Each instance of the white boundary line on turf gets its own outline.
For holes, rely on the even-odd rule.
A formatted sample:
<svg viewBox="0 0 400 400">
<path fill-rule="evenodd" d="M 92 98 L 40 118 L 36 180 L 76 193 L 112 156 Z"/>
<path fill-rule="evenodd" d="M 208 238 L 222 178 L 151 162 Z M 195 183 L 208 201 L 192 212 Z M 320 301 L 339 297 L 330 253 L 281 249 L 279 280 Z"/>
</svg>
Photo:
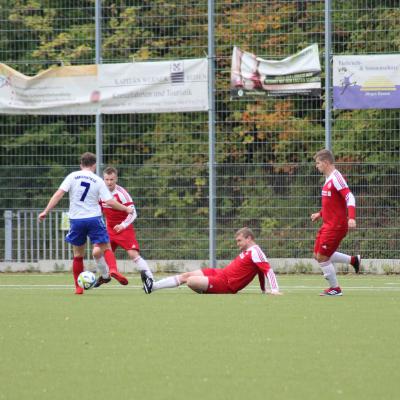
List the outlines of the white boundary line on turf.
<svg viewBox="0 0 400 400">
<path fill-rule="evenodd" d="M 57 290 L 70 290 L 74 288 L 74 285 L 56 284 L 39 285 L 31 284 L 0 284 L 0 289 L 34 289 Z M 400 287 L 386 286 L 342 286 L 342 290 L 359 291 L 375 291 L 396 292 L 400 291 Z M 322 289 L 317 286 L 309 286 L 301 285 L 299 286 L 280 286 L 282 292 L 289 291 L 314 291 Z M 124 290 L 128 289 L 133 290 L 142 290 L 142 285 L 138 285 L 120 286 L 114 285 L 112 286 L 104 286 L 100 289 L 91 289 L 97 292 L 103 290 Z M 243 292 L 250 291 L 255 291 L 260 292 L 259 288 L 255 286 L 251 286 L 244 289 Z M 179 288 L 166 289 L 169 291 L 186 290 L 187 286 L 183 286 Z"/>
</svg>

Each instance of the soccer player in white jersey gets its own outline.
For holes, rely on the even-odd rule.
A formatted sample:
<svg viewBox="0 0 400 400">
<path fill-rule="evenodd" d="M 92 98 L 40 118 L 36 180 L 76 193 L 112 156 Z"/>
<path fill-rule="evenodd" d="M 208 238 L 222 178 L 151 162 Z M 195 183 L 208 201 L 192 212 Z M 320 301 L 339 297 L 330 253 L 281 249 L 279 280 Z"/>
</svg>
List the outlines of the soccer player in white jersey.
<svg viewBox="0 0 400 400">
<path fill-rule="evenodd" d="M 229 265 L 224 268 L 206 268 L 193 271 L 170 277 L 154 282 L 151 286 L 147 286 L 144 280 L 143 289 L 147 294 L 160 289 L 176 287 L 186 283 L 190 289 L 198 293 L 215 294 L 234 294 L 246 287 L 254 278 L 257 274 L 259 276 L 261 291 L 264 293 L 270 293 L 274 295 L 280 295 L 278 283 L 275 275 L 265 255 L 261 249 L 256 243 L 254 234 L 250 228 L 244 227 L 237 231 L 235 235 L 236 243 L 241 252 Z M 270 285 L 270 291 L 265 288 L 265 276 L 268 280 Z"/>
<path fill-rule="evenodd" d="M 112 209 L 105 201 L 101 201 L 102 210 L 106 220 L 107 229 L 110 239 L 111 247 L 114 253 L 119 246 L 125 250 L 130 258 L 136 265 L 138 269 L 142 273 L 142 279 L 151 280 L 147 283 L 150 285 L 153 280 L 153 275 L 145 259 L 141 257 L 139 245 L 133 224 L 137 216 L 137 213 L 132 199 L 129 193 L 121 186 L 117 184 L 118 180 L 118 172 L 116 168 L 112 167 L 107 167 L 103 172 L 103 178 L 112 195 L 117 202 L 133 209 L 133 214 L 127 214 L 126 212 Z M 110 281 L 108 274 L 103 272 L 97 281 L 95 287 L 99 286 Z M 102 258 L 98 265 L 99 271 L 104 271 L 104 263 Z"/>
<path fill-rule="evenodd" d="M 117 264 L 109 242 L 109 238 L 104 224 L 101 217 L 102 214 L 99 202 L 101 198 L 110 206 L 117 210 L 132 214 L 134 209 L 125 206 L 117 202 L 113 197 L 102 179 L 95 174 L 96 168 L 96 156 L 92 153 L 87 152 L 81 155 L 80 164 L 81 170 L 73 172 L 66 177 L 56 192 L 52 196 L 43 212 L 39 213 L 39 220 L 44 220 L 48 214 L 58 203 L 62 198 L 66 192 L 69 192 L 69 209 L 70 229 L 65 239 L 69 243 L 73 245 L 73 272 L 76 294 L 83 294 L 83 289 L 78 286 L 77 282 L 77 278 L 84 268 L 83 260 L 85 253 L 85 245 L 88 236 L 92 244 L 96 244 L 93 249 L 93 257 L 97 259 L 104 256 L 106 262 L 111 270 Z M 124 285 L 128 284 L 127 279 L 120 274 L 111 275 Z"/>
<path fill-rule="evenodd" d="M 334 157 L 331 151 L 325 149 L 316 153 L 314 157 L 318 171 L 324 175 L 326 179 L 322 189 L 322 206 L 320 211 L 311 215 L 311 220 L 314 222 L 321 218 L 323 223 L 316 237 L 314 248 L 314 257 L 318 262 L 321 268 L 325 278 L 329 283 L 329 287 L 320 294 L 322 296 L 341 296 L 342 292 L 337 279 L 335 268 L 333 264 L 335 262 L 351 264 L 354 268 L 356 273 L 359 273 L 361 260 L 360 255 L 354 256 L 347 255 L 336 251 L 349 229 L 354 229 L 356 226 L 355 198 L 348 186 L 346 181 L 340 172 L 335 168 L 334 161 Z"/>
</svg>

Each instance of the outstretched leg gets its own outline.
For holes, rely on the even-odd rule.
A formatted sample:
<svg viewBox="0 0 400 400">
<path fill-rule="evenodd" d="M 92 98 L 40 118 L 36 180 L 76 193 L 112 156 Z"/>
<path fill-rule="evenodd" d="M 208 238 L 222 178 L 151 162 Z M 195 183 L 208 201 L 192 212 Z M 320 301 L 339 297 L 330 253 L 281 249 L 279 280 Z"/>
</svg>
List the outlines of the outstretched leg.
<svg viewBox="0 0 400 400">
<path fill-rule="evenodd" d="M 204 277 L 203 271 L 199 270 L 192 271 L 170 277 L 165 278 L 158 281 L 154 282 L 150 291 L 148 291 L 144 287 L 145 292 L 149 294 L 153 291 L 159 290 L 161 289 L 172 288 L 180 286 L 180 285 L 188 283 L 189 278 L 194 277 Z"/>
</svg>

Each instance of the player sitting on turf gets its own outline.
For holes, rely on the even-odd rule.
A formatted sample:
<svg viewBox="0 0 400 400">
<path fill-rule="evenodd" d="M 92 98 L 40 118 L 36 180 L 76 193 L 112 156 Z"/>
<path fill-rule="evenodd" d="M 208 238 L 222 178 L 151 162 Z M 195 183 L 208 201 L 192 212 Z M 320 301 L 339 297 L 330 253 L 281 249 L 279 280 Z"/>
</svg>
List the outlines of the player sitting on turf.
<svg viewBox="0 0 400 400">
<path fill-rule="evenodd" d="M 186 283 L 190 289 L 198 293 L 217 294 L 234 294 L 246 287 L 253 279 L 257 274 L 260 281 L 260 286 L 263 293 L 267 293 L 265 286 L 265 276 L 268 279 L 271 289 L 270 293 L 274 295 L 280 295 L 279 288 L 275 275 L 261 248 L 255 242 L 255 237 L 251 229 L 245 227 L 235 232 L 236 243 L 241 252 L 229 265 L 222 269 L 216 268 L 210 268 L 200 269 L 160 280 L 148 286 L 147 281 L 143 281 L 143 289 L 148 294 L 156 290 L 176 287 Z"/>
<path fill-rule="evenodd" d="M 124 188 L 117 184 L 118 180 L 118 172 L 116 168 L 112 167 L 107 167 L 103 172 L 103 178 L 109 190 L 116 201 L 121 204 L 133 210 L 132 215 L 123 211 L 115 210 L 108 206 L 106 202 L 102 201 L 100 202 L 103 213 L 106 219 L 107 231 L 109 235 L 112 250 L 115 252 L 118 246 L 124 249 L 127 253 L 129 257 L 136 265 L 139 271 L 143 272 L 142 279 L 147 280 L 149 286 L 153 281 L 153 275 L 145 259 L 140 255 L 140 251 L 133 224 L 137 216 L 136 210 L 130 195 Z M 97 268 L 101 274 L 94 287 L 98 287 L 103 284 L 109 282 L 110 278 L 104 258 L 95 259 Z"/>
</svg>

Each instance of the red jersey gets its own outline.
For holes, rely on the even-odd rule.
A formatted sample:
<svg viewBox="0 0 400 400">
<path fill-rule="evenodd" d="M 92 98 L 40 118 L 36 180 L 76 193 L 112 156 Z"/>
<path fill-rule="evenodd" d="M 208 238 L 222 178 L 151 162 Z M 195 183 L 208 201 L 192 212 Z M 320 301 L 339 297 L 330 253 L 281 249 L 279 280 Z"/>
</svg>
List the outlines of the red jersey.
<svg viewBox="0 0 400 400">
<path fill-rule="evenodd" d="M 320 212 L 322 215 L 323 225 L 331 229 L 340 230 L 348 229 L 348 217 L 350 218 L 355 219 L 355 200 L 348 186 L 346 181 L 338 170 L 335 169 L 328 178 L 327 177 L 322 189 L 322 207 Z M 348 211 L 348 216 L 347 215 L 347 209 Z"/>
<path fill-rule="evenodd" d="M 124 224 L 125 228 L 129 227 L 133 228 L 132 224 L 136 217 L 136 209 L 133 214 L 129 214 L 124 211 L 121 211 L 113 209 L 101 200 L 100 202 L 106 221 L 108 229 L 113 229 L 115 225 Z M 115 188 L 111 193 L 115 200 L 120 203 L 128 207 L 134 207 L 132 199 L 128 192 L 122 187 L 117 184 Z"/>
<path fill-rule="evenodd" d="M 235 293 L 249 284 L 258 273 L 260 271 L 265 275 L 269 272 L 270 266 L 265 255 L 258 245 L 253 245 L 248 249 L 239 254 L 229 265 L 222 269 L 223 272 L 228 282 L 229 288 Z"/>
</svg>

